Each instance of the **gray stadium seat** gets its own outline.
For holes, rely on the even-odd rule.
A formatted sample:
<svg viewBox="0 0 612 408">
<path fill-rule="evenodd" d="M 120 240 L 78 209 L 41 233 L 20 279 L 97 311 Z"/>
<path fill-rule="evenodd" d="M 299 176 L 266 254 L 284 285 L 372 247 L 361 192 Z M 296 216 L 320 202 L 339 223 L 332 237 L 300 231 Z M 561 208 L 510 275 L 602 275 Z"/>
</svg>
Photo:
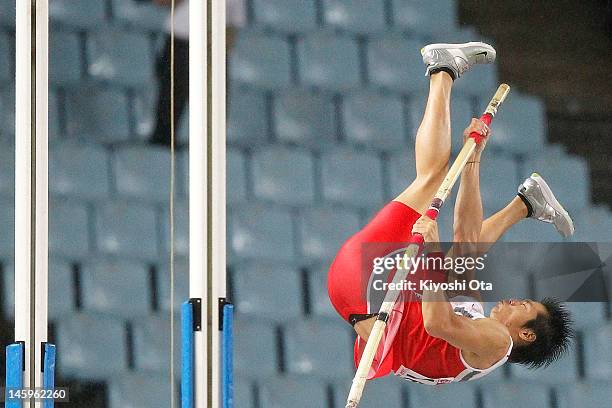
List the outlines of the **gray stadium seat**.
<svg viewBox="0 0 612 408">
<path fill-rule="evenodd" d="M 109 183 L 110 172 L 109 167 L 109 158 L 106 150 L 99 145 L 69 142 L 51 144 L 49 154 L 49 185 L 51 193 L 55 195 L 75 197 L 80 199 L 93 200 L 102 199 L 108 196 L 110 188 Z"/>
<path fill-rule="evenodd" d="M 144 372 L 153 372 L 162 374 L 170 372 L 170 319 L 165 312 L 163 315 L 152 315 L 134 320 L 132 330 L 134 357 L 134 363 L 136 370 Z M 176 313 L 174 325 L 175 357 L 175 373 L 177 377 L 180 375 L 180 369 L 181 363 L 179 358 L 181 337 L 181 322 L 179 313 Z"/>
<path fill-rule="evenodd" d="M 100 252 L 107 255 L 123 255 L 154 260 L 158 256 L 157 239 L 157 215 L 153 207 L 122 202 L 108 202 L 99 204 L 96 209 L 95 226 L 97 247 Z"/>
<path fill-rule="evenodd" d="M 58 349 L 71 350 L 67 353 L 58 353 L 57 369 L 63 378 L 74 378 L 96 380 L 104 380 L 123 372 L 127 369 L 127 353 L 125 327 L 122 321 L 102 315 L 78 313 L 63 317 L 57 322 L 56 335 Z"/>
<path fill-rule="evenodd" d="M 66 96 L 66 128 L 69 136 L 75 138 L 89 138 L 93 137 L 100 142 L 113 142 L 124 141 L 129 138 L 130 131 L 128 111 L 128 100 L 126 94 L 118 90 L 109 89 L 93 86 L 81 86 L 76 89 L 68 90 Z"/>
<path fill-rule="evenodd" d="M 180 256 L 187 256 L 189 252 L 189 225 L 188 202 L 184 201 L 176 201 L 174 205 L 174 211 L 175 215 L 174 220 L 175 227 L 174 236 L 174 245 L 175 253 Z M 162 234 L 161 238 L 164 254 L 169 254 L 170 250 L 170 222 L 169 205 L 163 207 Z"/>
<path fill-rule="evenodd" d="M 15 133 L 15 92 L 14 85 L 8 85 L 0 87 L 0 137 L 4 142 L 13 141 L 12 137 Z"/>
<path fill-rule="evenodd" d="M 12 59 L 8 57 L 13 55 L 13 52 L 11 50 L 11 40 L 6 33 L 0 32 L 0 55 L 4 56 L 0 60 L 0 82 L 8 82 L 12 80 L 14 72 L 11 66 Z M 0 2 L 0 7 L 4 6 Z M 1 14 L 4 12 L 0 12 L 0 16 Z"/>
<path fill-rule="evenodd" d="M 321 261 L 331 261 L 337 251 L 345 240 L 358 231 L 361 224 L 358 214 L 354 211 L 346 209 L 334 207 L 323 207 L 321 208 L 306 208 L 300 211 L 298 221 L 299 241 L 302 255 L 307 259 Z"/>
<path fill-rule="evenodd" d="M 323 0 L 323 11 L 324 23 L 328 26 L 356 33 L 365 34 L 382 31 L 386 29 L 385 2 L 381 0 L 357 1 L 345 0 Z"/>
<path fill-rule="evenodd" d="M 457 5 L 455 1 L 451 0 L 442 0 L 430 2 L 424 2 L 417 0 L 392 0 L 394 23 L 397 28 L 421 34 L 432 35 L 440 31 L 449 33 L 455 30 L 458 25 Z M 435 26 L 430 23 L 436 21 Z"/>
<path fill-rule="evenodd" d="M 14 220 L 15 217 L 14 212 L 14 199 L 0 199 L 0 230 L 3 231 L 0 241 L 0 255 L 14 257 L 14 231 L 15 227 Z"/>
<path fill-rule="evenodd" d="M 317 378 L 305 377 L 301 376 L 299 377 L 282 377 L 261 379 L 259 392 L 260 396 L 260 406 L 267 408 L 288 408 L 286 407 L 299 408 L 327 407 L 326 385 Z"/>
<path fill-rule="evenodd" d="M 367 58 L 369 79 L 374 85 L 395 92 L 409 92 L 428 89 L 428 79 L 424 76 L 425 70 L 419 50 L 423 46 L 422 42 L 397 34 L 391 34 L 372 37 L 368 42 Z"/>
<path fill-rule="evenodd" d="M 117 191 L 121 196 L 149 201 L 160 201 L 165 202 L 169 201 L 170 179 L 170 156 L 169 149 L 160 147 L 150 147 L 130 146 L 115 150 L 112 157 L 114 176 Z"/>
<path fill-rule="evenodd" d="M 109 383 L 107 393 L 110 408 L 168 408 L 171 404 L 170 387 L 167 376 L 159 376 L 148 373 L 128 373 L 112 378 Z M 178 400 L 178 396 L 175 396 L 175 400 Z"/>
<path fill-rule="evenodd" d="M 14 145 L 6 143 L 2 143 L 0 146 L 0 196 L 10 196 L 14 195 L 15 163 L 15 152 Z"/>
<path fill-rule="evenodd" d="M 174 310 L 179 311 L 182 303 L 189 299 L 189 263 L 187 258 L 177 257 L 175 260 L 175 268 L 174 289 L 175 293 L 174 298 Z M 170 294 L 170 268 L 167 262 L 157 266 L 157 280 L 159 309 L 166 312 L 170 310 L 171 299 Z"/>
<path fill-rule="evenodd" d="M 282 38 L 253 31 L 241 31 L 232 54 L 232 62 L 230 66 L 230 77 L 238 83 L 244 83 L 263 88 L 281 88 L 290 84 L 290 55 L 289 44 Z"/>
<path fill-rule="evenodd" d="M 327 272 L 328 266 L 326 263 L 324 266 L 313 271 L 308 274 L 309 293 L 310 297 L 309 301 L 311 313 L 316 316 L 339 319 L 339 318 L 329 299 L 327 285 Z"/>
<path fill-rule="evenodd" d="M 609 322 L 598 327 L 593 327 L 585 332 L 584 338 L 585 373 L 587 377 L 594 380 L 605 378 L 611 379 L 612 375 L 612 344 L 610 340 L 612 337 L 612 323 Z"/>
<path fill-rule="evenodd" d="M 334 112 L 334 105 L 330 97 L 322 94 L 298 90 L 290 90 L 275 96 L 273 106 L 273 114 L 274 134 L 280 141 L 295 144 L 318 148 L 324 148 L 335 142 L 337 130 Z"/>
<path fill-rule="evenodd" d="M 48 141 L 53 142 L 60 138 L 62 132 L 60 124 L 60 102 L 57 93 L 50 89 L 49 96 L 48 126 L 49 127 L 48 134 Z"/>
<path fill-rule="evenodd" d="M 407 387 L 404 380 L 398 378 L 391 374 L 385 377 L 372 380 L 367 382 L 366 388 L 358 407 L 367 408 L 379 408 L 383 406 L 386 408 L 402 408 L 406 406 L 404 400 L 404 391 Z M 337 383 L 334 388 L 334 399 L 336 408 L 345 406 L 351 385 L 351 381 L 348 379 Z M 416 407 L 427 407 L 430 405 L 410 405 Z M 426 391 L 430 391 L 433 387 L 429 387 Z M 456 404 L 450 406 L 459 408 Z"/>
<path fill-rule="evenodd" d="M 87 206 L 74 201 L 58 200 L 51 200 L 49 206 L 49 249 L 52 254 L 64 256 L 73 259 L 77 259 L 85 257 L 89 254 L 90 249 L 89 240 L 89 216 Z"/>
<path fill-rule="evenodd" d="M 265 201 L 271 201 L 283 204 L 296 205 L 313 203 L 315 191 L 314 179 L 315 175 L 314 162 L 312 155 L 307 151 L 299 149 L 276 146 L 257 149 L 251 156 L 251 168 L 253 184 L 253 190 L 256 198 Z"/>
<path fill-rule="evenodd" d="M 317 24 L 316 17 L 316 0 L 253 0 L 253 10 L 254 24 L 259 27 L 268 28 L 281 32 L 296 33 L 304 33 L 316 28 Z"/>
<path fill-rule="evenodd" d="M 255 379 L 276 374 L 278 369 L 277 342 L 276 328 L 271 324 L 265 320 L 248 317 L 238 318 L 235 320 L 234 331 L 235 335 L 234 342 L 234 370 L 237 375 Z"/>
<path fill-rule="evenodd" d="M 587 382 L 574 384 L 570 387 L 561 387 L 557 393 L 558 408 L 571 408 L 575 407 L 588 408 L 599 408 L 606 405 L 606 401 L 612 401 L 612 385 L 608 379 L 599 379 L 593 382 Z"/>
<path fill-rule="evenodd" d="M 145 86 L 135 89 L 134 95 L 131 101 L 133 109 L 135 132 L 139 140 L 148 140 L 155 129 L 157 118 L 157 107 L 158 87 L 155 83 L 150 83 Z M 179 127 L 182 122 L 183 116 L 177 118 Z M 175 136 L 178 141 L 178 136 Z"/>
<path fill-rule="evenodd" d="M 49 80 L 51 84 L 62 85 L 74 84 L 81 80 L 82 76 L 82 65 L 83 67 L 81 41 L 78 33 L 68 31 L 50 30 L 49 45 Z"/>
<path fill-rule="evenodd" d="M 84 29 L 89 29 L 97 27 L 104 24 L 105 20 L 107 5 L 106 1 L 94 0 L 54 0 L 49 3 L 49 16 L 52 21 Z"/>
<path fill-rule="evenodd" d="M 298 40 L 297 46 L 300 78 L 304 85 L 333 90 L 345 90 L 357 87 L 360 82 L 359 52 L 357 42 L 350 37 L 342 36 L 326 31 L 318 31 Z"/>
<path fill-rule="evenodd" d="M 550 389 L 543 385 L 531 383 L 519 383 L 509 383 L 499 384 L 494 387 L 482 387 L 482 408 L 503 408 L 519 406 L 525 406 L 543 408 L 547 408 L 551 407 L 550 394 Z"/>
<path fill-rule="evenodd" d="M 247 181 L 246 162 L 245 155 L 240 150 L 229 148 L 227 150 L 227 199 L 229 203 L 234 203 L 246 200 L 247 194 Z"/>
<path fill-rule="evenodd" d="M 14 27 L 15 23 L 15 5 L 16 0 L 0 0 L 0 24 L 5 25 L 9 27 Z"/>
<path fill-rule="evenodd" d="M 248 408 L 255 408 L 254 384 L 250 380 L 239 375 L 234 378 L 234 397 L 233 401 L 235 407 Z"/>
<path fill-rule="evenodd" d="M 606 313 L 607 305 L 603 302 L 568 302 L 567 306 L 574 319 L 574 328 L 581 330 L 586 330 L 601 326 L 606 323 Z"/>
<path fill-rule="evenodd" d="M 132 31 L 126 31 L 114 26 L 109 26 L 101 30 L 92 32 L 88 35 L 86 44 L 89 75 L 96 80 L 109 82 L 124 86 L 131 86 L 140 85 L 150 82 L 153 78 L 154 65 L 152 43 L 146 35 Z"/>
<path fill-rule="evenodd" d="M 247 206 L 234 207 L 229 214 L 228 222 L 229 242 L 234 255 L 240 258 L 281 260 L 290 261 L 295 259 L 294 239 L 291 214 L 287 209 L 273 208 L 267 206 L 251 204 Z"/>
<path fill-rule="evenodd" d="M 421 385 L 410 385 L 408 394 L 411 407 L 422 407 L 445 406 L 456 408 L 472 408 L 478 406 L 475 387 L 471 384 L 447 384 L 437 387 L 425 387 Z"/>
<path fill-rule="evenodd" d="M 351 207 L 377 207 L 381 205 L 383 198 L 383 182 L 382 163 L 376 155 L 364 152 L 360 152 L 343 148 L 341 149 L 330 149 L 322 155 L 321 167 L 323 195 L 325 200 L 335 203 L 341 203 Z"/>
<path fill-rule="evenodd" d="M 391 193 L 389 198 L 393 198 L 405 190 L 414 180 L 416 178 L 415 155 L 413 146 L 408 146 L 405 148 L 401 149 L 386 160 L 387 172 L 389 175 L 389 188 Z"/>
<path fill-rule="evenodd" d="M 261 263 L 250 263 L 236 267 L 232 274 L 236 309 L 241 315 L 270 319 L 278 322 L 289 321 L 300 316 L 302 309 L 302 277 L 300 272 L 294 268 L 276 263 L 265 264 Z"/>
<path fill-rule="evenodd" d="M 266 108 L 266 100 L 263 93 L 259 92 L 241 89 L 234 87 L 230 90 L 231 94 L 229 100 L 227 130 L 227 140 L 229 144 L 242 144 L 250 146 L 264 142 L 268 136 L 268 128 Z"/>
<path fill-rule="evenodd" d="M 349 334 L 348 326 L 336 320 L 312 319 L 296 320 L 286 325 L 284 338 L 286 365 L 287 371 L 292 374 L 307 375 L 315 375 L 321 378 L 349 378 L 353 373 L 353 345 L 354 337 Z M 313 339 L 317 339 L 316 343 Z"/>
<path fill-rule="evenodd" d="M 83 307 L 86 311 L 97 312 L 125 318 L 140 317 L 145 315 L 149 312 L 151 304 L 149 271 L 146 265 L 137 262 L 118 260 L 100 259 L 84 263 L 81 268 L 81 285 L 83 296 Z"/>
<path fill-rule="evenodd" d="M 404 108 L 401 98 L 383 95 L 371 92 L 356 92 L 345 97 L 343 107 L 344 132 L 347 140 L 351 143 L 362 145 L 378 149 L 393 151 L 413 143 L 411 139 L 407 137 L 407 131 L 404 118 Z"/>
<path fill-rule="evenodd" d="M 482 161 L 480 175 L 481 197 L 484 208 L 496 211 L 502 208 L 506 205 L 515 197 L 518 184 L 522 181 L 518 179 L 518 163 L 513 159 L 497 155 L 491 155 Z"/>
<path fill-rule="evenodd" d="M 570 349 L 560 360 L 545 368 L 535 369 L 529 369 L 522 365 L 514 364 L 510 364 L 512 378 L 518 381 L 524 381 L 531 382 L 554 385 L 559 384 L 571 384 L 577 381 L 579 377 L 578 368 L 578 348 L 575 343 Z"/>
<path fill-rule="evenodd" d="M 581 210 L 569 211 L 574 220 L 581 220 L 576 227 L 576 232 L 572 239 L 577 242 L 599 242 L 603 243 L 610 242 L 610 237 L 609 233 L 612 229 L 612 213 L 606 207 L 600 206 L 587 206 Z M 610 243 L 604 246 L 610 247 Z"/>
<path fill-rule="evenodd" d="M 151 2 L 144 2 L 133 0 L 112 0 L 113 19 L 119 23 L 129 25 L 141 29 L 157 32 L 161 31 L 164 27 L 169 14 L 168 8 L 156 5 Z"/>
</svg>

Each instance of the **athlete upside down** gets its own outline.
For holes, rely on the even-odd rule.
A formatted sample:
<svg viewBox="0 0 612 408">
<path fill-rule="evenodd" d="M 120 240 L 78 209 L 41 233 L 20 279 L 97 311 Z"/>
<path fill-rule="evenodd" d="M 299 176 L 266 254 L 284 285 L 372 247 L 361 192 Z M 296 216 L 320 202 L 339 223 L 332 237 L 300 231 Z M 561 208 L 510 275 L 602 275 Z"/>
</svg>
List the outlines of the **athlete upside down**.
<svg viewBox="0 0 612 408">
<path fill-rule="evenodd" d="M 508 361 L 534 368 L 547 365 L 559 358 L 568 348 L 573 334 L 569 313 L 561 303 L 553 299 L 545 299 L 540 302 L 528 299 L 511 299 L 500 301 L 486 318 L 478 291 L 470 291 L 469 296 L 451 297 L 451 293 L 425 289 L 421 296 L 409 291 L 402 292 L 403 300 L 396 305 L 368 378 L 380 377 L 391 373 L 415 382 L 432 385 L 481 378 Z M 422 52 L 430 80 L 430 89 L 425 112 L 416 137 L 416 178 L 408 188 L 376 214 L 364 228 L 347 240 L 339 251 L 329 270 L 328 289 L 331 302 L 343 319 L 352 324 L 358 336 L 355 345 L 355 362 L 356 366 L 376 318 L 363 293 L 371 277 L 361 273 L 364 257 L 371 261 L 374 255 L 363 255 L 363 245 L 408 242 L 412 233 L 422 233 L 431 258 L 440 257 L 440 241 L 436 222 L 423 215 L 446 174 L 451 150 L 450 117 L 450 99 L 453 82 L 474 65 L 494 62 L 496 54 L 492 47 L 483 43 L 436 44 L 425 47 Z M 454 211 L 454 241 L 473 245 L 476 251 L 485 251 L 479 243 L 494 243 L 512 226 L 526 217 L 553 224 L 564 237 L 574 233 L 573 222 L 542 178 L 534 173 L 519 186 L 518 195 L 504 208 L 484 221 L 479 184 L 479 166 L 490 130 L 481 120 L 473 119 L 464 133 L 464 141 L 473 130 L 484 136 L 463 171 Z M 448 282 L 469 279 L 470 273 L 462 277 L 451 271 L 443 279 Z M 454 246 L 446 257 L 457 256 L 451 252 L 464 251 Z"/>
</svg>

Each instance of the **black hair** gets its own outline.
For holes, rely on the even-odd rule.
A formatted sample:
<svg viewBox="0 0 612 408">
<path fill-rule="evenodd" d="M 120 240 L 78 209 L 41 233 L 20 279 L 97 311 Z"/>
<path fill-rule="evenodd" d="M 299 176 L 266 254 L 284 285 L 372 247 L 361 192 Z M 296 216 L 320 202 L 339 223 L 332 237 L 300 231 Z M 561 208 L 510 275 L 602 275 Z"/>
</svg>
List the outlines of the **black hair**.
<svg viewBox="0 0 612 408">
<path fill-rule="evenodd" d="M 535 368 L 546 367 L 558 359 L 569 349 L 575 334 L 572 328 L 573 321 L 570 313 L 564 304 L 555 298 L 546 298 L 541 301 L 547 312 L 545 313 L 539 313 L 537 317 L 527 322 L 524 327 L 531 329 L 535 332 L 536 339 L 530 344 L 513 348 L 508 360 L 513 363 L 523 364 L 529 368 Z"/>
</svg>

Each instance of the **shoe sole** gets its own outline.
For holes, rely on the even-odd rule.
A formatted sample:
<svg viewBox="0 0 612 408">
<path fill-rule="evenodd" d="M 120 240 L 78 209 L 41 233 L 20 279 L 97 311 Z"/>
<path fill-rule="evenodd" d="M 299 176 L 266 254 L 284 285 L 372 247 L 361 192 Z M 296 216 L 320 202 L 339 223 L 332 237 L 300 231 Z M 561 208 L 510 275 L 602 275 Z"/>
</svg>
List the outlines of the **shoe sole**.
<svg viewBox="0 0 612 408">
<path fill-rule="evenodd" d="M 574 226 L 573 221 L 569 214 L 565 209 L 558 201 L 554 195 L 551 189 L 544 179 L 537 173 L 532 173 L 531 178 L 537 182 L 541 189 L 544 195 L 546 200 L 551 206 L 556 211 L 562 215 L 567 222 L 570 228 L 570 232 L 568 236 L 572 236 L 575 230 Z"/>
<path fill-rule="evenodd" d="M 457 44 L 449 43 L 440 43 L 430 44 L 426 46 L 421 49 L 421 55 L 423 55 L 427 52 L 432 49 L 449 48 L 461 49 L 473 47 L 480 47 L 484 48 L 493 55 L 493 62 L 496 56 L 496 52 L 494 48 L 490 45 L 482 42 L 470 42 L 466 43 L 455 43 Z"/>
</svg>

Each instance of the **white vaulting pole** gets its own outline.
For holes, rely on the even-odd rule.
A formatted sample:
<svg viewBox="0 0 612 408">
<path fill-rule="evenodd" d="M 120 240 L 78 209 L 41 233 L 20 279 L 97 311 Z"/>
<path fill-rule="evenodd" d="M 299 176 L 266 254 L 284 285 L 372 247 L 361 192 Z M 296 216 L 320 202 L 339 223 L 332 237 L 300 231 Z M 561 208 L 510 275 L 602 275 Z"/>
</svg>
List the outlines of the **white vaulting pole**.
<svg viewBox="0 0 612 408">
<path fill-rule="evenodd" d="M 202 299 L 201 308 L 201 330 L 194 332 L 194 408 L 220 407 L 220 362 L 219 299 L 224 298 L 226 293 L 225 220 L 225 94 L 225 0 L 190 0 L 190 108 L 189 167 L 190 189 L 190 298 Z"/>
<path fill-rule="evenodd" d="M 48 0 L 16 0 L 16 60 L 15 183 L 15 340 L 24 344 L 25 365 L 23 387 L 42 387 L 42 345 L 47 342 L 48 237 L 48 26 Z M 34 403 L 26 402 L 23 407 L 34 407 Z"/>
</svg>

